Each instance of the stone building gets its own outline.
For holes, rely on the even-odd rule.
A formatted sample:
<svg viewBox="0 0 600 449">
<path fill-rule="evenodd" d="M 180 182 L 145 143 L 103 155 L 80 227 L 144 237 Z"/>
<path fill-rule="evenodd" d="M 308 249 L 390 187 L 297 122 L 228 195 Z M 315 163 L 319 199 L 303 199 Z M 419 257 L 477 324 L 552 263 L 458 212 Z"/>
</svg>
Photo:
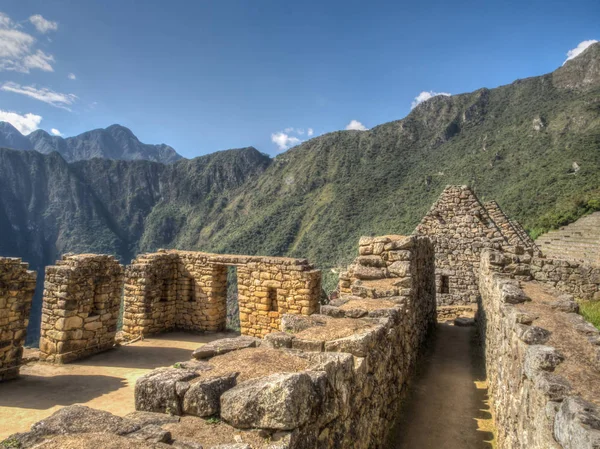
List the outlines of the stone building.
<svg viewBox="0 0 600 449">
<path fill-rule="evenodd" d="M 321 272 L 313 268 L 306 259 L 234 255 L 224 255 L 187 251 L 163 251 L 141 255 L 126 269 L 123 330 L 126 337 L 133 338 L 139 335 L 147 335 L 177 329 L 193 331 L 223 331 L 226 324 L 227 266 L 237 267 L 237 279 L 241 334 L 260 337 L 279 328 L 281 315 L 285 313 L 308 315 L 317 312 L 321 291 Z"/>
<path fill-rule="evenodd" d="M 29 319 L 29 315 L 36 282 L 36 271 L 28 271 L 28 264 L 23 262 L 18 258 L 0 258 L 0 381 L 12 379 L 18 376 Z"/>
<path fill-rule="evenodd" d="M 469 186 L 447 186 L 438 199 L 416 228 L 413 234 L 430 236 L 434 244 L 436 256 L 436 285 L 438 305 L 454 305 L 475 304 L 478 296 L 477 276 L 482 248 L 497 248 L 501 245 L 511 244 L 533 249 L 535 245 L 516 221 L 510 220 L 494 200 L 483 205 Z"/>
<path fill-rule="evenodd" d="M 90 254 L 65 256 L 53 266 L 46 267 L 45 287 L 43 300 L 40 345 L 40 359 L 58 363 L 65 363 L 112 348 L 114 344 L 122 293 L 123 277 L 123 268 L 113 256 Z"/>
</svg>

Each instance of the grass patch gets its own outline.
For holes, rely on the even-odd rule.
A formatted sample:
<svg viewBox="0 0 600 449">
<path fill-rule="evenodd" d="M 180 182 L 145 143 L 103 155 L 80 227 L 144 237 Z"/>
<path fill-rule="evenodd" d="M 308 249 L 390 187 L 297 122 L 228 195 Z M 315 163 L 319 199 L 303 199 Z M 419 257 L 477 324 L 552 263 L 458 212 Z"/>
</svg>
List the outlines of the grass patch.
<svg viewBox="0 0 600 449">
<path fill-rule="evenodd" d="M 596 327 L 600 330 L 600 301 L 581 301 L 580 304 L 580 313 L 586 320 L 590 322 Z"/>
</svg>

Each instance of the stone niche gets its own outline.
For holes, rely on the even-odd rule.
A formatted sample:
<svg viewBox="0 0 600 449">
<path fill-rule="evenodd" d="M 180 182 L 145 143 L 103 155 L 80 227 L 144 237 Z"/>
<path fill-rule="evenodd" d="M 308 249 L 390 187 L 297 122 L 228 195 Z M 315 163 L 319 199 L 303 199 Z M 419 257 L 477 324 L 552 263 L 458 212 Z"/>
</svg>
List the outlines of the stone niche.
<svg viewBox="0 0 600 449">
<path fill-rule="evenodd" d="M 43 301 L 40 346 L 40 359 L 57 363 L 65 363 L 110 349 L 114 346 L 123 285 L 123 268 L 113 256 L 90 254 L 65 256 L 53 266 L 46 267 L 46 272 Z"/>
<path fill-rule="evenodd" d="M 36 283 L 36 271 L 28 271 L 28 264 L 24 263 L 18 258 L 0 258 L 0 381 L 12 379 L 18 376 L 21 362 L 28 323 L 30 310 Z"/>
<path fill-rule="evenodd" d="M 317 311 L 321 292 L 321 272 L 315 269 L 304 259 L 234 255 L 223 255 L 189 251 L 164 250 L 140 256 L 126 269 L 123 330 L 125 338 L 134 338 L 140 335 L 149 335 L 176 329 L 201 332 L 225 330 L 227 310 L 227 266 L 237 267 L 238 298 L 240 313 L 241 334 L 261 337 L 280 328 L 280 316 L 285 313 L 308 315 Z"/>
</svg>

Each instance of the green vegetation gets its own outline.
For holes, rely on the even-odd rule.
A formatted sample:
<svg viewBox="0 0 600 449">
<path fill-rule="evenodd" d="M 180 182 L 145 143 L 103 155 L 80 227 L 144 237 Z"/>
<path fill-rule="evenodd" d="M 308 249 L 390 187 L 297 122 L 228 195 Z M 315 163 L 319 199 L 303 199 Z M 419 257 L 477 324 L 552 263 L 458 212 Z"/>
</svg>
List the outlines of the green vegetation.
<svg viewBox="0 0 600 449">
<path fill-rule="evenodd" d="M 583 301 L 579 303 L 580 307 L 580 313 L 584 318 L 595 326 L 600 329 L 600 301 Z"/>
<path fill-rule="evenodd" d="M 217 424 L 221 423 L 221 421 L 220 417 L 216 416 L 212 416 L 210 417 L 205 419 L 206 423 L 211 424 Z"/>
</svg>

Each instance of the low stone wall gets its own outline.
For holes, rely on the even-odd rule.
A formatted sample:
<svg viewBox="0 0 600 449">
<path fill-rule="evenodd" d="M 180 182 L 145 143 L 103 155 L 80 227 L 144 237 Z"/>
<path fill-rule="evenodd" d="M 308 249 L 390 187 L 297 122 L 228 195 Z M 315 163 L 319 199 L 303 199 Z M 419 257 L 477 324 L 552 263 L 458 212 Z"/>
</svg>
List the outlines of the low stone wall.
<svg viewBox="0 0 600 449">
<path fill-rule="evenodd" d="M 20 367 L 31 305 L 36 283 L 36 271 L 28 271 L 28 265 L 17 258 L 0 258 L 0 382 L 18 377 Z"/>
<path fill-rule="evenodd" d="M 482 254 L 479 278 L 481 298 L 477 321 L 485 348 L 489 392 L 498 433 L 498 448 L 557 449 L 588 449 L 600 447 L 600 412 L 597 406 L 572 393 L 569 381 L 555 371 L 565 359 L 564 355 L 553 347 L 546 345 L 552 332 L 535 325 L 537 316 L 524 312 L 518 306 L 531 300 L 520 287 L 516 276 L 527 276 L 523 272 L 528 265 L 520 263 L 529 255 L 502 252 L 485 249 Z M 580 324 L 573 326 L 573 332 L 584 332 L 585 338 L 597 339 L 597 331 L 580 317 L 572 313 L 567 317 Z M 567 300 L 555 307 L 572 310 L 577 306 L 574 302 Z M 565 313 L 564 326 L 572 326 L 569 322 Z M 581 368 L 584 372 L 590 368 L 586 365 Z"/>
<path fill-rule="evenodd" d="M 531 264 L 530 271 L 533 278 L 538 281 L 581 299 L 588 300 L 600 301 L 600 267 L 594 267 L 579 262 L 548 258 L 534 257 Z"/>
<path fill-rule="evenodd" d="M 114 344 L 122 293 L 123 277 L 123 268 L 113 256 L 106 255 L 85 254 L 81 255 L 66 255 L 53 266 L 46 267 L 42 314 L 40 345 L 40 360 L 59 363 L 67 363 L 112 348 Z"/>
<path fill-rule="evenodd" d="M 309 315 L 317 310 L 321 292 L 321 272 L 315 269 L 304 259 L 234 255 L 223 255 L 197 252 L 173 250 L 141 255 L 127 267 L 125 285 L 123 332 L 129 338 L 167 331 L 177 328 L 192 331 L 220 331 L 226 328 L 227 266 L 237 266 L 237 279 L 241 334 L 253 336 L 263 336 L 279 328 L 281 317 L 284 313 Z"/>
</svg>

